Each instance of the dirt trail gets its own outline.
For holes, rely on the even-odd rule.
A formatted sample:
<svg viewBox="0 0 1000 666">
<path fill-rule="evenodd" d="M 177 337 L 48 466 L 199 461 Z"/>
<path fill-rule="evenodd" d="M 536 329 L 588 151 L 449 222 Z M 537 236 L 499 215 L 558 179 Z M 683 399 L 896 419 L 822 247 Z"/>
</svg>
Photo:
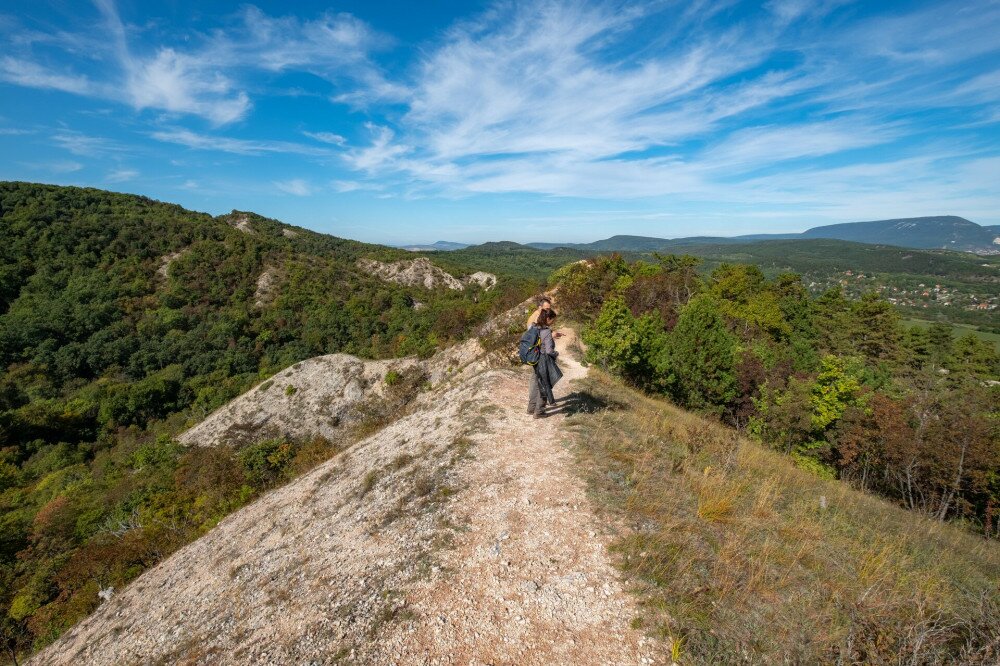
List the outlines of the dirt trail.
<svg viewBox="0 0 1000 666">
<path fill-rule="evenodd" d="M 226 518 L 215 529 L 144 574 L 31 661 L 36 664 L 395 664 L 590 665 L 651 664 L 657 647 L 628 625 L 637 612 L 620 584 L 607 552 L 608 536 L 593 513 L 582 481 L 576 476 L 562 423 L 574 402 L 572 381 L 587 373 L 566 349 L 573 335 L 557 340 L 564 377 L 555 390 L 561 406 L 548 418 L 536 419 L 525 413 L 528 368 L 491 370 L 474 361 L 420 399 L 410 414 L 301 477 Z"/>
<path fill-rule="evenodd" d="M 566 350 L 576 336 L 569 328 L 557 342 L 564 379 L 556 386 L 557 409 L 543 420 L 526 414 L 527 371 L 507 374 L 496 385 L 490 399 L 500 410 L 491 418 L 494 434 L 475 450 L 476 464 L 461 469 L 460 480 L 466 489 L 461 501 L 449 504 L 448 511 L 454 523 L 463 526 L 453 548 L 441 557 L 441 567 L 452 572 L 419 585 L 407 593 L 413 612 L 431 621 L 398 626 L 381 640 L 392 663 L 465 664 L 652 664 L 653 645 L 628 625 L 635 613 L 632 601 L 622 589 L 607 554 L 607 536 L 593 514 L 582 481 L 572 473 L 573 461 L 560 426 L 572 404 L 573 380 L 586 376 L 587 370 Z"/>
</svg>

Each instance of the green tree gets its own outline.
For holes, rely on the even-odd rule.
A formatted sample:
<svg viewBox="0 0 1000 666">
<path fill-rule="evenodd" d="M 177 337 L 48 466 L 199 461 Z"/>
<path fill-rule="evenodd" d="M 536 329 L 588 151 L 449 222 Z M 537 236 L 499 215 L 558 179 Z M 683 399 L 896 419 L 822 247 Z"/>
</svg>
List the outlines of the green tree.
<svg viewBox="0 0 1000 666">
<path fill-rule="evenodd" d="M 952 332 L 952 327 L 948 324 L 940 322 L 935 322 L 927 329 L 928 339 L 928 349 L 930 361 L 939 367 L 946 365 L 948 361 L 952 356 L 955 341 Z"/>
<path fill-rule="evenodd" d="M 738 264 L 722 264 L 712 274 L 711 293 L 717 297 L 720 311 L 727 318 L 735 323 L 737 329 L 746 339 L 760 332 L 778 339 L 784 338 L 791 332 L 791 328 L 785 319 L 778 297 L 769 287 L 761 270 L 757 266 Z"/>
<path fill-rule="evenodd" d="M 633 315 L 621 295 L 607 300 L 594 323 L 583 330 L 583 337 L 588 346 L 587 356 L 589 360 L 642 386 L 651 386 L 655 380 L 654 360 L 666 344 L 666 334 L 658 312 L 647 313 L 638 318 Z"/>
<path fill-rule="evenodd" d="M 728 330 L 722 316 L 717 298 L 702 293 L 682 309 L 677 324 L 667 337 L 667 342 L 656 363 L 659 382 L 673 398 L 682 405 L 719 413 L 736 396 L 737 386 L 735 369 L 738 359 L 738 341 Z"/>
<path fill-rule="evenodd" d="M 854 339 L 854 348 L 861 354 L 875 362 L 897 363 L 900 359 L 902 334 L 899 314 L 893 306 L 873 292 L 868 292 L 851 306 L 851 332 Z"/>
<path fill-rule="evenodd" d="M 962 374 L 967 374 L 984 379 L 996 379 L 1000 374 L 1000 356 L 997 352 L 995 346 L 981 339 L 973 333 L 969 333 L 954 341 L 949 367 L 955 372 Z"/>
</svg>

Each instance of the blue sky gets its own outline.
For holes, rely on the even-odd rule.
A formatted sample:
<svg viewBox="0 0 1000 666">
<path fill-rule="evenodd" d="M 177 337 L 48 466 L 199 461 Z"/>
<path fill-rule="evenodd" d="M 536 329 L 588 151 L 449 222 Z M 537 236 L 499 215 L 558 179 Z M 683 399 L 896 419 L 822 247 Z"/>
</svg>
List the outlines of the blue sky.
<svg viewBox="0 0 1000 666">
<path fill-rule="evenodd" d="M 0 9 L 0 178 L 91 186 L 146 195 L 216 214 L 240 208 L 339 236 L 386 243 L 446 240 L 587 241 L 622 233 L 668 237 L 794 231 L 825 223 L 954 213 L 984 224 L 1000 224 L 1000 1 L 854 3 L 840 0 L 776 0 L 766 3 L 671 1 L 635 2 L 220 3 L 198 2 L 13 0 Z"/>
</svg>

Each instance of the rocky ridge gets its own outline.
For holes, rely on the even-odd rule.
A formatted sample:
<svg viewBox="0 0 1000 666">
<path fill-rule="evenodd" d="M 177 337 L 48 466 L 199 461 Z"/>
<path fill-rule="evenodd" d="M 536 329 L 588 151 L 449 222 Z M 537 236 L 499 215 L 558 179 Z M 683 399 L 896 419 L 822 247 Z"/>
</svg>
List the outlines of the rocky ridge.
<svg viewBox="0 0 1000 666">
<path fill-rule="evenodd" d="M 567 352 L 568 337 L 558 340 L 566 377 L 557 390 L 563 406 L 547 419 L 535 420 L 525 414 L 526 368 L 496 367 L 472 344 L 428 363 L 432 384 L 398 420 L 306 474 L 223 520 L 215 529 L 144 574 L 33 659 L 32 664 L 243 664 L 247 663 L 470 664 L 651 664 L 656 646 L 629 626 L 636 609 L 618 580 L 607 551 L 609 536 L 592 510 L 582 481 L 574 473 L 562 420 L 573 404 L 571 381 L 587 372 Z M 333 355 L 288 369 L 265 394 L 289 380 L 305 395 L 322 393 L 312 383 L 335 367 L 354 368 L 332 383 L 329 395 L 354 394 L 345 387 L 364 378 L 376 379 L 393 364 L 417 364 L 417 360 L 362 362 Z M 243 409 L 213 414 L 218 422 L 252 413 L 260 386 L 241 398 Z M 211 431 L 192 429 L 187 436 L 209 444 Z M 299 420 L 312 420 L 316 405 L 303 407 Z"/>
<path fill-rule="evenodd" d="M 238 445 L 280 436 L 304 440 L 318 435 L 333 441 L 342 436 L 344 427 L 360 419 L 362 414 L 357 408 L 366 402 L 381 399 L 389 387 L 386 378 L 409 371 L 421 372 L 430 388 L 437 387 L 458 370 L 473 364 L 482 351 L 478 341 L 474 339 L 442 351 L 424 361 L 414 357 L 386 360 L 365 360 L 345 354 L 332 354 L 312 358 L 290 366 L 217 410 L 178 437 L 179 442 L 190 445 L 211 446 L 227 443 Z"/>
</svg>

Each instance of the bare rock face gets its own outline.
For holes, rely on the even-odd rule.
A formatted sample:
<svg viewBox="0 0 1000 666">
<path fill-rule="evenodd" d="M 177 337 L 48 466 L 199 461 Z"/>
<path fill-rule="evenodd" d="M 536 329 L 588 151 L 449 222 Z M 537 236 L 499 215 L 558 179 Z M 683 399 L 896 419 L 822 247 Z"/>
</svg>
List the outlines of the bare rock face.
<svg viewBox="0 0 1000 666">
<path fill-rule="evenodd" d="M 231 216 L 228 221 L 229 224 L 244 233 L 251 234 L 255 232 L 250 221 L 246 215 L 239 215 L 237 216 Z"/>
<path fill-rule="evenodd" d="M 412 260 L 387 263 L 369 259 L 359 259 L 358 264 L 361 269 L 370 272 L 384 280 L 408 286 L 420 286 L 430 290 L 441 286 L 456 290 L 461 290 L 465 287 L 461 282 L 448 273 L 433 264 L 425 257 Z"/>
<path fill-rule="evenodd" d="M 480 353 L 479 341 L 471 340 L 462 344 L 445 350 L 426 360 L 411 358 L 387 360 L 364 360 L 345 354 L 333 354 L 312 358 L 289 367 L 212 413 L 203 421 L 180 435 L 177 440 L 187 445 L 214 446 L 225 443 L 240 445 L 280 436 L 304 440 L 318 435 L 333 440 L 343 432 L 342 427 L 362 418 L 358 408 L 367 401 L 377 401 L 383 397 L 388 387 L 387 378 L 391 373 L 401 374 L 409 370 L 418 370 L 425 373 L 432 388 L 470 364 Z"/>
<path fill-rule="evenodd" d="M 183 255 L 184 250 L 174 252 L 163 256 L 160 260 L 160 264 L 157 269 L 157 275 L 161 278 L 165 280 L 168 276 L 169 269 L 172 263 Z"/>
<path fill-rule="evenodd" d="M 496 286 L 497 280 L 496 275 L 490 273 L 479 271 L 467 276 L 464 280 L 466 284 L 477 284 L 485 290 L 488 290 Z"/>
<path fill-rule="evenodd" d="M 369 259 L 358 260 L 358 267 L 375 275 L 384 280 L 408 286 L 418 286 L 428 289 L 434 289 L 442 286 L 455 290 L 462 290 L 471 284 L 476 284 L 487 290 L 495 286 L 497 279 L 495 275 L 484 272 L 477 272 L 460 280 L 431 263 L 429 259 L 423 257 L 415 259 L 387 263 Z"/>
<path fill-rule="evenodd" d="M 267 267 L 258 277 L 256 284 L 255 297 L 255 307 L 262 307 L 271 301 L 275 291 L 279 283 L 279 272 L 277 268 L 273 267 Z"/>
</svg>

